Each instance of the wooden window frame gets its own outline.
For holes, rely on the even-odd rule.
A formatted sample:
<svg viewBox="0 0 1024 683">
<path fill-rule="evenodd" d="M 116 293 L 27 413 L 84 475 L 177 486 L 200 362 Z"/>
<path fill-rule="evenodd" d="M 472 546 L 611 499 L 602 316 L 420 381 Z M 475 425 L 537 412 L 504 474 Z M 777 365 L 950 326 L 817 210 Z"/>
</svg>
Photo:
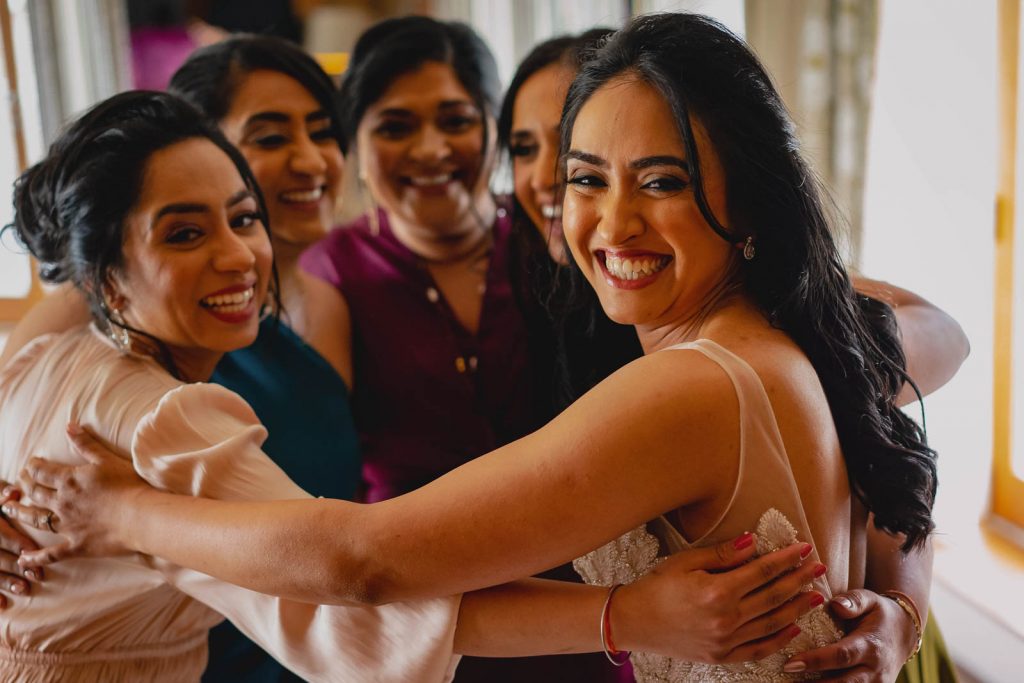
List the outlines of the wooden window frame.
<svg viewBox="0 0 1024 683">
<path fill-rule="evenodd" d="M 1019 115 L 1018 111 L 1021 17 L 1021 0 L 1000 0 L 998 28 L 999 88 L 999 123 L 1000 139 L 996 213 L 994 331 L 994 379 L 992 513 L 996 517 L 1024 529 L 1024 481 L 1016 476 L 1013 469 L 1013 438 L 1024 438 L 1024 432 L 1013 434 L 1013 400 L 1024 400 L 1024 387 L 1014 387 L 1013 363 L 1024 363 L 1024 358 L 1013 359 L 1014 302 L 1013 297 L 1014 277 L 1023 277 L 1024 273 L 1014 273 L 1014 247 L 1016 219 L 1016 203 L 1017 165 L 1024 161 L 1017 158 Z"/>
<path fill-rule="evenodd" d="M 9 90 L 7 99 L 10 104 L 10 113 L 14 135 L 17 167 L 19 172 L 27 168 L 27 151 L 18 94 L 18 83 L 14 49 L 12 23 L 7 0 L 0 0 L 0 34 L 3 46 L 3 62 Z M 21 298 L 0 298 L 0 322 L 16 321 L 26 313 L 33 304 L 41 298 L 43 293 L 33 263 L 30 269 L 31 282 L 28 294 Z"/>
</svg>

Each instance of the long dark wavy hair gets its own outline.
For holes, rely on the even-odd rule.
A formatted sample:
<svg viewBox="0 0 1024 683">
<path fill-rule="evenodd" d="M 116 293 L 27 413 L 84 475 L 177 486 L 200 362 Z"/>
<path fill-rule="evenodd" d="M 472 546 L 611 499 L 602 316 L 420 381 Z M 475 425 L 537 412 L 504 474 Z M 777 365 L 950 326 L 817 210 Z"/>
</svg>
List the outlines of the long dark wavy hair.
<svg viewBox="0 0 1024 683">
<path fill-rule="evenodd" d="M 38 261 L 41 280 L 51 283 L 70 282 L 85 295 L 96 323 L 108 333 L 121 328 L 146 338 L 156 346 L 162 363 L 174 377 L 181 379 L 165 343 L 147 333 L 113 320 L 102 294 L 111 274 L 123 268 L 124 221 L 140 196 L 147 162 L 154 153 L 185 140 L 201 137 L 212 142 L 230 158 L 247 188 L 255 195 L 262 224 L 269 234 L 266 207 L 256 181 L 242 155 L 198 110 L 179 98 L 162 92 L 130 91 L 113 96 L 93 107 L 70 125 L 51 146 L 46 157 L 21 175 L 14 185 L 14 222 L 6 228 L 13 228 L 18 239 Z M 271 281 L 271 295 L 276 297 L 276 270 Z"/>
<path fill-rule="evenodd" d="M 905 536 L 904 551 L 923 544 L 934 527 L 931 515 L 937 485 L 935 452 L 927 446 L 923 430 L 896 407 L 895 398 L 908 378 L 893 316 L 886 305 L 855 293 L 831 233 L 820 184 L 801 155 L 792 120 L 765 70 L 744 42 L 714 20 L 696 14 L 672 13 L 639 17 L 605 43 L 581 69 L 569 92 L 563 113 L 561 150 L 563 157 L 569 148 L 574 123 L 582 106 L 601 87 L 621 74 L 640 79 L 659 90 L 670 108 L 691 166 L 691 186 L 696 202 L 711 229 L 730 242 L 740 244 L 752 236 L 757 256 L 737 270 L 736 279 L 769 322 L 791 336 L 812 363 L 825 391 L 843 451 L 852 491 L 873 514 L 876 528 Z M 712 212 L 705 195 L 692 120 L 703 125 L 721 161 L 726 180 L 729 226 Z"/>
</svg>

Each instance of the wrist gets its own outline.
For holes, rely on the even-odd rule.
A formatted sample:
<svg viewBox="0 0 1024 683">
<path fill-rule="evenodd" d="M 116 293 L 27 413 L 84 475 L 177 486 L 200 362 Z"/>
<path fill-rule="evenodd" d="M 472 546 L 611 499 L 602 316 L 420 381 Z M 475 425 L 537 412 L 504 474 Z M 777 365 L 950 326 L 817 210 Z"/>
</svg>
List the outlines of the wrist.
<svg viewBox="0 0 1024 683">
<path fill-rule="evenodd" d="M 889 590 L 878 593 L 892 604 L 902 616 L 904 652 L 908 661 L 917 655 L 921 647 L 923 636 L 924 624 L 921 613 L 915 602 L 906 594 L 896 590 Z"/>
</svg>

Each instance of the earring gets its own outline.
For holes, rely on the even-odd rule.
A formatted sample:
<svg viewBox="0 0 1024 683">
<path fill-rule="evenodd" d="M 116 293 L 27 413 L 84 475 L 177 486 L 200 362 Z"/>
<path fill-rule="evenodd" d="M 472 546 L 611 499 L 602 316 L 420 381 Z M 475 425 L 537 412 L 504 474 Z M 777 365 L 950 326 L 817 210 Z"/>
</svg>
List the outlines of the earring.
<svg viewBox="0 0 1024 683">
<path fill-rule="evenodd" d="M 112 341 L 124 352 L 130 351 L 131 347 L 131 338 L 120 310 L 108 307 L 108 334 Z"/>
<path fill-rule="evenodd" d="M 751 261 L 755 258 L 756 250 L 753 241 L 753 236 L 748 236 L 745 241 L 742 252 L 743 258 L 747 261 Z"/>
</svg>

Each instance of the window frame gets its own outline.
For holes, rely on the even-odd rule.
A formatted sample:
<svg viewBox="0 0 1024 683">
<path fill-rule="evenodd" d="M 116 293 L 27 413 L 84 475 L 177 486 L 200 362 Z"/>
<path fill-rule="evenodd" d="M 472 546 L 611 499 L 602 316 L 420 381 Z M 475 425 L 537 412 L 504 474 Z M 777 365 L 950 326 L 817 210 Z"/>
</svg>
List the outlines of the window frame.
<svg viewBox="0 0 1024 683">
<path fill-rule="evenodd" d="M 27 149 L 18 94 L 18 81 L 14 50 L 12 22 L 7 0 L 0 0 L 0 43 L 2 43 L 3 65 L 6 75 L 9 92 L 7 99 L 10 109 L 9 113 L 13 124 L 17 168 L 20 173 L 27 167 Z M 31 279 L 29 291 L 24 298 L 0 298 L 0 322 L 15 322 L 26 313 L 42 296 L 43 292 L 33 263 L 30 269 Z"/>
<path fill-rule="evenodd" d="M 994 363 L 993 456 L 991 511 L 994 516 L 1024 528 L 1024 481 L 1013 472 L 1013 400 L 1024 400 L 1024 391 L 1014 392 L 1013 362 L 1024 363 L 1024 358 L 1013 359 L 1014 300 L 1013 293 L 1014 277 L 1024 276 L 1014 272 L 1014 247 L 1017 216 L 1017 166 L 1024 161 L 1019 153 L 1018 144 L 1024 142 L 1018 134 L 1021 120 L 1018 104 L 1020 91 L 1020 64 L 1021 0 L 1000 0 L 998 30 L 999 70 L 999 129 L 1001 138 L 996 206 L 995 249 Z"/>
</svg>

